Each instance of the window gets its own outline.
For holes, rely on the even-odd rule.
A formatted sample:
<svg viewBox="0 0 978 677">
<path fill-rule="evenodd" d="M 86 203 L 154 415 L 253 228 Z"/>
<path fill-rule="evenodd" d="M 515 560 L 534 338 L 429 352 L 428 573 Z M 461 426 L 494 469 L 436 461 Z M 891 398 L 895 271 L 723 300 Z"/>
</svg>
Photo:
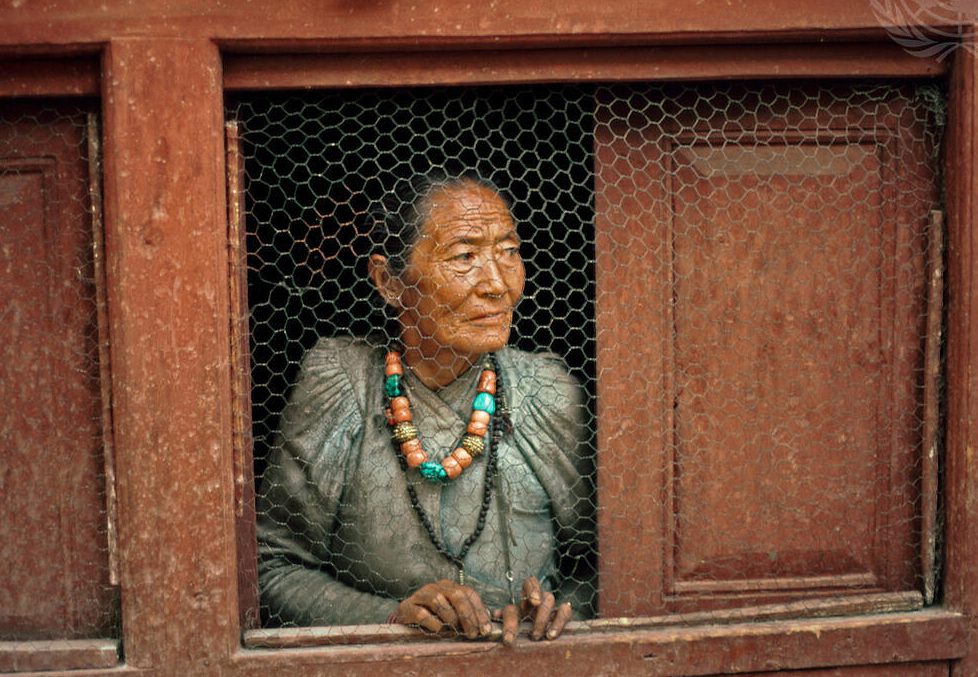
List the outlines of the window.
<svg viewBox="0 0 978 677">
<path fill-rule="evenodd" d="M 916 608 L 934 598 L 934 468 L 920 461 L 934 434 L 938 383 L 925 372 L 925 356 L 939 349 L 931 322 L 942 315 L 940 299 L 928 302 L 926 282 L 941 246 L 938 156 L 943 130 L 943 94 L 934 84 L 787 84 L 575 86 L 346 91 L 335 93 L 238 97 L 229 110 L 241 142 L 251 347 L 251 389 L 256 477 L 262 478 L 279 417 L 304 355 L 319 337 L 349 332 L 364 335 L 385 325 L 361 266 L 369 246 L 364 217 L 397 178 L 444 164 L 476 170 L 511 195 L 529 272 L 512 343 L 525 350 L 555 351 L 584 386 L 592 450 L 600 618 L 700 613 L 703 619 L 723 617 L 725 607 L 751 607 L 759 617 L 781 603 L 783 614 L 803 614 L 830 599 L 849 598 L 850 608 Z M 245 546 L 243 570 L 254 555 Z"/>
</svg>

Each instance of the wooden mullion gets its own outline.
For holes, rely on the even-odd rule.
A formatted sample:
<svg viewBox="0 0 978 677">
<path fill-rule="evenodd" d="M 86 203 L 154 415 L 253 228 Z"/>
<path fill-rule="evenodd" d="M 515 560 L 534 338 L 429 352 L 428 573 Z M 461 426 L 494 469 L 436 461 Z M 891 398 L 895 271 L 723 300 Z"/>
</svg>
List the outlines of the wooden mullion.
<svg viewBox="0 0 978 677">
<path fill-rule="evenodd" d="M 930 213 L 928 240 L 928 292 L 925 342 L 924 409 L 921 475 L 921 501 L 922 523 L 921 552 L 924 598 L 926 604 L 934 603 L 937 582 L 936 551 L 939 536 L 938 511 L 938 491 L 940 422 L 939 405 L 941 370 L 941 357 L 944 285 L 944 213 L 935 209 Z"/>
<path fill-rule="evenodd" d="M 971 396 L 978 384 L 978 294 L 974 288 L 975 234 L 978 223 L 978 122 L 975 112 L 978 108 L 978 43 L 971 37 L 956 52 L 949 92 L 949 108 L 946 168 L 947 186 L 948 307 L 947 338 L 947 412 L 945 456 L 945 489 L 946 523 L 944 575 L 944 603 L 948 608 L 968 615 L 967 634 L 972 647 L 978 647 L 978 516 L 975 510 L 978 498 L 978 398 Z M 978 676 L 978 651 L 973 650 L 954 666 L 954 675 Z"/>
<path fill-rule="evenodd" d="M 128 666 L 161 669 L 166 675 L 215 675 L 220 661 L 239 642 L 233 485 L 226 186 L 220 60 L 216 46 L 205 40 L 125 38 L 112 42 L 106 51 L 104 164 L 106 283 L 113 372 L 113 427 L 118 485 L 119 551 L 125 657 Z"/>
<path fill-rule="evenodd" d="M 251 407 L 251 377 L 250 364 L 245 221 L 244 161 L 238 122 L 231 120 L 225 126 L 226 159 L 228 191 L 228 238 L 231 354 L 232 360 L 232 387 L 231 398 L 233 422 L 233 444 L 235 515 L 237 528 L 239 601 L 240 619 L 243 628 L 254 628 L 259 626 L 258 603 L 256 522 Z"/>
</svg>

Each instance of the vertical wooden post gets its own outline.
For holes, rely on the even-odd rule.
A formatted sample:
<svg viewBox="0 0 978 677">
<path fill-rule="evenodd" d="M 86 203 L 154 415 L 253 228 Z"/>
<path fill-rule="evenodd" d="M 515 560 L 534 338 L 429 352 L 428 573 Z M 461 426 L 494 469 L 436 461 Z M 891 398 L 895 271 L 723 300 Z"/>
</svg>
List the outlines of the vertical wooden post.
<svg viewBox="0 0 978 677">
<path fill-rule="evenodd" d="M 233 649 L 238 637 L 231 444 L 228 266 L 221 65 L 218 48 L 208 40 L 125 38 L 109 42 L 104 59 L 106 288 L 113 357 L 113 401 L 120 523 L 119 537 L 126 661 L 131 667 L 159 667 L 162 674 L 212 674 Z"/>
<path fill-rule="evenodd" d="M 975 51 L 978 43 L 970 39 L 956 51 L 950 89 L 947 168 L 948 256 L 948 338 L 947 361 L 948 395 L 946 457 L 946 536 L 944 601 L 947 608 L 968 614 L 970 646 L 978 646 L 978 488 L 978 397 L 972 397 L 978 382 L 978 307 L 978 295 L 975 289 L 975 231 L 978 226 L 978 130 L 978 55 Z M 953 675 L 978 676 L 978 652 L 973 651 L 955 664 Z"/>
</svg>

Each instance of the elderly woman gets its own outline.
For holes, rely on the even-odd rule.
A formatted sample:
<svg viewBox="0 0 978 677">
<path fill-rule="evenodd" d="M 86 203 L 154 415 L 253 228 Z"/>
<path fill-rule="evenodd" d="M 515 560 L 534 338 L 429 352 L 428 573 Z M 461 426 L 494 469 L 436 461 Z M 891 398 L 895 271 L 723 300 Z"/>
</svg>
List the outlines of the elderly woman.
<svg viewBox="0 0 978 677">
<path fill-rule="evenodd" d="M 552 355 L 530 354 L 507 347 L 514 312 L 526 280 L 516 229 L 506 202 L 492 185 L 471 176 L 422 178 L 407 183 L 389 197 L 369 265 L 369 277 L 398 322 L 399 342 L 383 348 L 355 338 L 324 338 L 307 354 L 281 425 L 281 442 L 270 458 L 259 499 L 259 576 L 262 608 L 271 624 L 328 625 L 392 621 L 473 638 L 488 636 L 493 619 L 503 620 L 503 641 L 513 642 L 520 618 L 532 621 L 531 639 L 556 638 L 570 617 L 586 613 L 591 581 L 562 575 L 559 564 L 586 559 L 594 539 L 590 493 L 585 480 L 581 392 L 560 361 Z"/>
</svg>

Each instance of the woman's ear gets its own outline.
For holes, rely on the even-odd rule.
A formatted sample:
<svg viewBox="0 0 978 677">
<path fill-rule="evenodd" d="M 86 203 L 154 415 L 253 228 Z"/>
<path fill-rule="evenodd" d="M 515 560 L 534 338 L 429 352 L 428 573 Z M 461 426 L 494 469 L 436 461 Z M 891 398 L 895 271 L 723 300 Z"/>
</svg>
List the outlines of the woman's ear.
<svg viewBox="0 0 978 677">
<path fill-rule="evenodd" d="M 372 254 L 369 258 L 369 276 L 380 295 L 391 307 L 397 310 L 402 310 L 401 297 L 404 290 L 400 277 L 392 271 L 387 258 L 379 254 Z"/>
</svg>

